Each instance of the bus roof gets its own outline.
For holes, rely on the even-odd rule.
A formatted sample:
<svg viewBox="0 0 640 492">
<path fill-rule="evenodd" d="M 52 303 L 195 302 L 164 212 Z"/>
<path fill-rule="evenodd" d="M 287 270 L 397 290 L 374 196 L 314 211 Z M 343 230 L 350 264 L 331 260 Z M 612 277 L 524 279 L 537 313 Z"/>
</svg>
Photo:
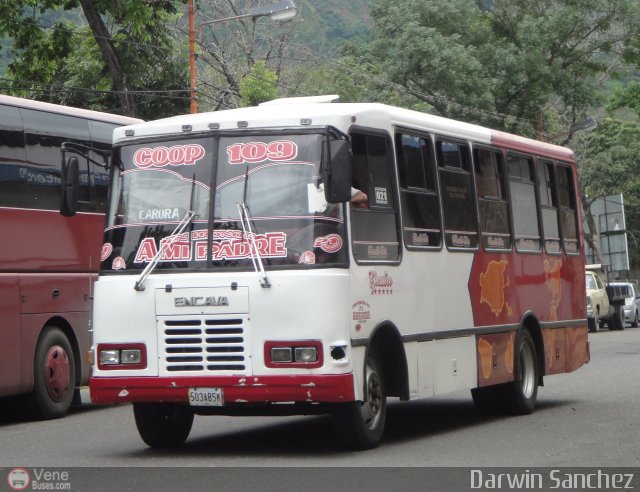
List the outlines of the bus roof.
<svg viewBox="0 0 640 492">
<path fill-rule="evenodd" d="M 213 130 L 231 130 L 241 128 L 302 128 L 312 125 L 318 127 L 331 125 L 346 133 L 353 126 L 359 126 L 389 129 L 399 127 L 429 132 L 491 145 L 497 145 L 519 151 L 524 151 L 556 159 L 574 160 L 573 152 L 567 148 L 494 130 L 480 126 L 434 115 L 378 103 L 336 103 L 337 96 L 314 96 L 279 99 L 265 103 L 258 106 L 176 116 L 115 129 L 113 142 L 117 143 L 128 137 L 143 137 L 203 132 L 207 132 Z"/>
<path fill-rule="evenodd" d="M 68 106 L 53 104 L 29 99 L 21 98 L 5 95 L 0 95 L 0 104 L 4 105 L 53 113 L 79 117 L 99 121 L 124 125 L 130 125 L 143 122 L 143 120 L 120 115 L 89 110 Z"/>
</svg>

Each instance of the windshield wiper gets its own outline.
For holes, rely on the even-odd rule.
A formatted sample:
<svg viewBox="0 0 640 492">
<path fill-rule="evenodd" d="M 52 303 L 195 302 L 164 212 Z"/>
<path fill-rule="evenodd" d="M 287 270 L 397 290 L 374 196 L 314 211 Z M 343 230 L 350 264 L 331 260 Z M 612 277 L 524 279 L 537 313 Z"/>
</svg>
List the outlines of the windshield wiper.
<svg viewBox="0 0 640 492">
<path fill-rule="evenodd" d="M 249 167 L 247 166 L 244 178 L 244 184 L 243 197 L 241 202 L 237 203 L 237 207 L 244 236 L 251 241 L 250 254 L 254 269 L 258 275 L 261 287 L 266 288 L 272 287 L 266 274 L 263 263 L 251 225 L 252 220 L 249 211 L 248 207 L 246 204 L 248 187 Z"/>
<path fill-rule="evenodd" d="M 184 231 L 197 215 L 196 211 L 190 210 L 170 235 L 165 238 L 164 241 L 160 240 L 162 245 L 154 257 L 142 272 L 139 278 L 135 283 L 134 288 L 137 291 L 145 291 L 144 283 L 147 277 L 150 275 L 157 265 L 160 259 L 169 246 L 174 243 L 178 236 L 184 232 Z"/>
<path fill-rule="evenodd" d="M 255 270 L 259 277 L 259 281 L 262 288 L 270 288 L 271 286 L 270 282 L 266 274 L 261 256 L 257 244 L 256 238 L 251 226 L 251 218 L 247 207 L 244 200 L 236 205 L 237 206 L 244 236 L 249 238 L 251 242 L 250 255 Z"/>
</svg>

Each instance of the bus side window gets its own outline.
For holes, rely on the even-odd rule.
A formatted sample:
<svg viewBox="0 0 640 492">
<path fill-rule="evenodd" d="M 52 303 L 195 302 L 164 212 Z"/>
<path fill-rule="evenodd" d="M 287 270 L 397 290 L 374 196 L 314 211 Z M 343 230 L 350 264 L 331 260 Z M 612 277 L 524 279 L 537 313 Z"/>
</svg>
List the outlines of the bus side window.
<svg viewBox="0 0 640 492">
<path fill-rule="evenodd" d="M 476 183 L 483 248 L 490 250 L 510 250 L 512 246 L 506 191 L 504 165 L 502 154 L 496 151 L 479 148 L 474 150 Z"/>
<path fill-rule="evenodd" d="M 356 132 L 351 134 L 352 144 L 352 152 L 353 186 L 368 195 L 368 209 L 351 206 L 352 242 L 353 254 L 357 262 L 397 262 L 400 258 L 400 254 L 394 196 L 391 178 L 391 168 L 392 162 L 389 142 L 387 136 L 360 133 Z"/>
<path fill-rule="evenodd" d="M 538 160 L 536 164 L 538 186 L 540 201 L 545 250 L 549 253 L 561 253 L 557 202 L 556 195 L 555 176 L 553 163 L 545 160 Z"/>
<path fill-rule="evenodd" d="M 403 239 L 408 249 L 432 250 L 442 248 L 442 231 L 440 206 L 435 174 L 435 158 L 431 138 L 424 136 L 419 136 L 406 133 L 397 133 L 395 137 L 400 184 L 400 196 L 402 205 L 403 225 Z"/>
<path fill-rule="evenodd" d="M 78 142 L 86 145 L 90 142 L 88 125 L 85 119 L 70 116 L 66 116 L 28 109 L 21 109 L 24 125 L 30 130 L 25 133 L 26 149 L 28 164 L 32 170 L 29 175 L 28 190 L 31 201 L 30 208 L 50 210 L 59 210 L 61 174 L 61 146 L 64 141 Z M 88 180 L 86 159 L 80 159 L 80 179 L 81 189 L 79 197 L 81 201 L 85 201 L 85 194 L 82 190 Z"/>
<path fill-rule="evenodd" d="M 516 250 L 520 252 L 539 252 L 541 244 L 539 223 L 538 219 L 536 194 L 533 165 L 533 159 L 529 156 L 509 154 L 507 158 L 510 181 L 510 194 L 516 246 Z"/>
<path fill-rule="evenodd" d="M 577 212 L 573 174 L 571 168 L 565 165 L 557 165 L 557 181 L 558 197 L 560 213 L 560 219 L 562 236 L 565 252 L 575 254 L 579 252 L 578 232 L 577 221 Z"/>
<path fill-rule="evenodd" d="M 476 249 L 478 245 L 478 233 L 472 175 L 471 170 L 471 158 L 468 146 L 463 143 L 439 140 L 436 144 L 444 220 L 446 246 L 451 249 Z"/>
<path fill-rule="evenodd" d="M 27 193 L 27 186 L 29 174 L 29 169 L 26 161 L 25 144 L 22 121 L 19 109 L 11 106 L 0 105 L 0 207 L 13 207 L 24 208 L 30 205 Z"/>
<path fill-rule="evenodd" d="M 91 163 L 90 181 L 92 190 L 91 191 L 92 200 L 95 211 L 100 212 L 105 212 L 106 208 L 109 179 L 109 174 L 106 168 Z M 116 126 L 111 123 L 90 120 L 88 123 L 91 136 L 91 146 L 102 151 L 109 151 L 112 147 L 113 130 Z M 91 152 L 90 155 L 93 159 L 99 162 L 104 162 L 104 156 L 95 152 Z"/>
</svg>

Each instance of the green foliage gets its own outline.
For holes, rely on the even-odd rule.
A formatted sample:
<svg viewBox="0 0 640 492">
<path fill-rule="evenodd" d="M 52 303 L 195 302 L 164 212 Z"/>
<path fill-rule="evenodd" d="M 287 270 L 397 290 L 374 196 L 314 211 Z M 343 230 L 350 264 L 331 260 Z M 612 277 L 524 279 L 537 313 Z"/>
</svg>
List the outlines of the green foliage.
<svg viewBox="0 0 640 492">
<path fill-rule="evenodd" d="M 604 118 L 595 131 L 581 135 L 573 141 L 578 160 L 585 212 L 589 215 L 591 203 L 597 198 L 613 194 L 624 193 L 626 225 L 631 239 L 629 244 L 631 264 L 637 269 L 640 264 L 640 251 L 637 238 L 640 238 L 640 158 L 640 123 L 623 121 L 612 118 Z"/>
<path fill-rule="evenodd" d="M 592 198 L 599 197 L 614 193 L 624 193 L 626 198 L 637 204 L 640 204 L 640 151 L 640 127 L 637 123 L 625 122 L 611 118 L 607 118 L 600 122 L 598 129 L 584 136 L 587 144 L 581 162 L 581 173 L 582 185 L 586 194 Z"/>
<path fill-rule="evenodd" d="M 98 110 L 122 112 L 122 101 L 113 91 L 117 85 L 96 40 L 96 33 L 77 20 L 83 18 L 79 0 L 10 0 L 0 11 L 0 36 L 7 35 L 12 39 L 11 49 L 13 57 L 8 66 L 7 77 L 12 80 L 10 94 Z M 108 39 L 123 70 L 122 75 L 131 91 L 141 91 L 135 100 L 135 115 L 147 119 L 187 112 L 189 96 L 184 92 L 171 93 L 166 91 L 184 91 L 187 85 L 187 59 L 174 50 L 174 41 L 167 26 L 177 20 L 182 10 L 178 2 L 166 0 L 94 0 L 90 2 L 100 15 L 105 26 L 109 26 Z"/>
<path fill-rule="evenodd" d="M 353 75 L 355 70 L 368 75 L 358 90 L 364 99 L 387 95 L 390 82 L 404 89 L 406 100 L 420 101 L 440 114 L 528 135 L 535 136 L 537 115 L 553 102 L 557 112 L 567 116 L 570 124 L 583 118 L 587 109 L 598 102 L 599 92 L 595 77 L 606 69 L 603 53 L 615 53 L 614 48 L 627 37 L 620 24 L 631 7 L 631 0 L 576 0 L 569 2 L 542 0 L 496 0 L 489 11 L 467 0 L 376 0 L 370 10 L 374 21 L 371 40 L 356 41 L 345 47 L 335 74 L 346 69 Z"/>
<path fill-rule="evenodd" d="M 264 60 L 259 60 L 254 63 L 249 74 L 240 81 L 240 94 L 242 106 L 254 106 L 259 104 L 276 98 L 278 93 L 277 84 L 277 75 L 272 71 L 268 69 Z"/>
<path fill-rule="evenodd" d="M 632 80 L 627 86 L 616 91 L 610 100 L 607 106 L 607 111 L 612 112 L 622 108 L 631 108 L 636 114 L 636 116 L 640 118 L 640 83 Z"/>
</svg>

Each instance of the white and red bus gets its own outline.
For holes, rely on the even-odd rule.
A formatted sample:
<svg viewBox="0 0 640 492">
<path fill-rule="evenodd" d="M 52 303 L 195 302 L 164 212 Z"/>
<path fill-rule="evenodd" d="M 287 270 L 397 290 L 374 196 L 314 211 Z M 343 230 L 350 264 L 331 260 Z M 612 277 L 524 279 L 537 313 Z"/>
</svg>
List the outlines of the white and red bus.
<svg viewBox="0 0 640 492">
<path fill-rule="evenodd" d="M 135 123 L 139 120 L 1 95 L 0 101 L 0 297 L 0 397 L 25 394 L 29 410 L 36 418 L 53 418 L 65 415 L 72 401 L 76 386 L 88 384 L 90 366 L 83 362 L 86 351 L 91 346 L 90 327 L 91 284 L 97 277 L 108 180 L 107 170 L 100 166 L 111 146 L 112 132 L 116 126 Z M 60 200 L 62 149 L 80 163 L 78 194 L 80 214 L 68 219 L 59 214 Z"/>
<path fill-rule="evenodd" d="M 338 438 L 354 448 L 371 448 L 379 442 L 384 428 L 387 396 L 409 400 L 469 389 L 477 406 L 524 414 L 532 412 L 543 377 L 575 370 L 589 360 L 585 304 L 584 267 L 575 161 L 571 150 L 473 125 L 385 105 L 328 103 L 333 96 L 273 101 L 256 107 L 184 116 L 120 128 L 114 131 L 114 163 L 100 277 L 95 287 L 92 401 L 99 404 L 131 402 L 140 436 L 150 446 L 177 446 L 187 439 L 195 415 L 300 414 L 331 412 Z M 367 195 L 367 203 L 349 203 L 358 190 Z"/>
</svg>

